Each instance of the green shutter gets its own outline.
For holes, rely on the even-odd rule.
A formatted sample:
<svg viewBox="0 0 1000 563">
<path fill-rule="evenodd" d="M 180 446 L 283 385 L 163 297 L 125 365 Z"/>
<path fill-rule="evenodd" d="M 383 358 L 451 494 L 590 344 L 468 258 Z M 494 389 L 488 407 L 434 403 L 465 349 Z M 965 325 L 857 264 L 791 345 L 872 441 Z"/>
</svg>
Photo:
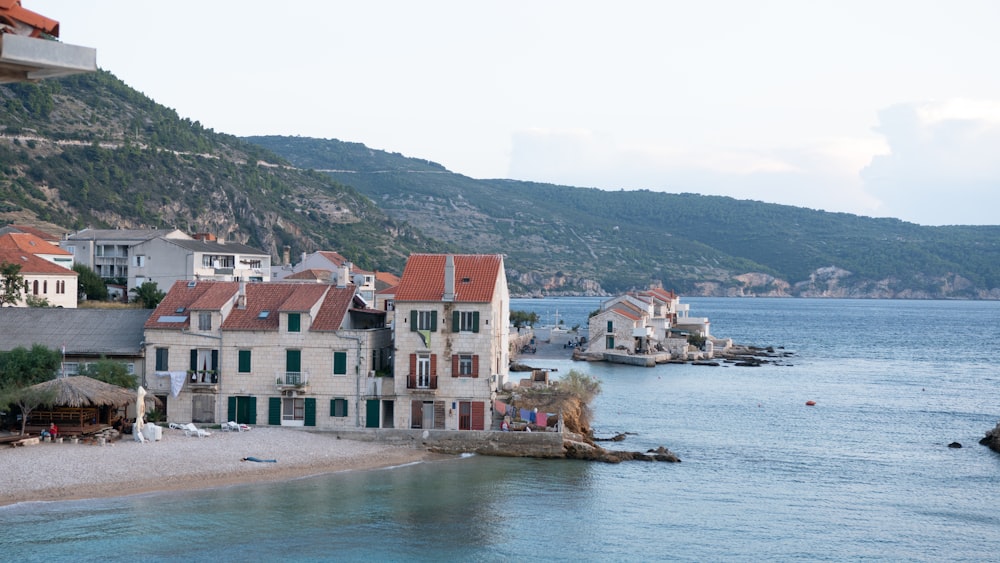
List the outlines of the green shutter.
<svg viewBox="0 0 1000 563">
<path fill-rule="evenodd" d="M 301 319 L 299 313 L 288 313 L 288 332 L 300 332 L 301 328 Z"/>
<path fill-rule="evenodd" d="M 286 351 L 286 372 L 301 372 L 301 350 L 296 350 L 290 349 Z"/>
<path fill-rule="evenodd" d="M 347 352 L 334 352 L 334 366 L 333 373 L 336 375 L 345 375 L 347 372 Z"/>
<path fill-rule="evenodd" d="M 452 314 L 452 321 L 451 332 L 455 333 L 460 332 L 461 327 L 460 324 L 460 312 L 456 310 Z"/>
<path fill-rule="evenodd" d="M 347 399 L 341 398 L 336 398 L 330 400 L 330 412 L 332 417 L 344 417 L 348 416 L 348 403 Z"/>
<path fill-rule="evenodd" d="M 437 311 L 431 311 L 431 322 L 430 331 L 432 332 L 436 332 L 437 328 Z"/>
<path fill-rule="evenodd" d="M 268 420 L 268 424 L 273 425 L 281 425 L 281 397 L 269 397 L 268 403 L 269 405 Z"/>
<path fill-rule="evenodd" d="M 239 350 L 238 355 L 238 371 L 241 373 L 251 373 L 251 350 Z"/>
<path fill-rule="evenodd" d="M 418 310 L 411 310 L 410 315 L 410 331 L 418 331 Z"/>
<path fill-rule="evenodd" d="M 198 357 L 198 353 L 197 349 L 190 349 L 190 370 L 198 370 L 197 361 Z"/>
<path fill-rule="evenodd" d="M 252 396 L 246 399 L 246 403 L 247 407 L 246 413 L 247 417 L 246 424 L 257 424 L 256 411 L 256 397 Z"/>
<path fill-rule="evenodd" d="M 478 311 L 474 312 L 473 313 L 473 332 L 478 334 L 479 330 L 479 320 L 480 314 Z"/>
<path fill-rule="evenodd" d="M 217 373 L 219 368 L 219 352 L 217 349 L 211 351 L 211 369 Z"/>
<path fill-rule="evenodd" d="M 304 403 L 304 426 L 316 426 L 316 398 L 305 398 Z"/>
<path fill-rule="evenodd" d="M 613 332 L 613 321 L 609 320 L 607 322 L 607 332 Z"/>
</svg>

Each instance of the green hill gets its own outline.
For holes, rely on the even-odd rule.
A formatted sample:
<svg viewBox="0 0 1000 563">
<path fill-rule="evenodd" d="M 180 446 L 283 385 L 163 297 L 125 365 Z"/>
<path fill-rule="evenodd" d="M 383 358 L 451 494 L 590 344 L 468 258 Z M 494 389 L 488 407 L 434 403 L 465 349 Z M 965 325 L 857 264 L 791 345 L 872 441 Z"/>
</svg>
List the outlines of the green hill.
<svg viewBox="0 0 1000 563">
<path fill-rule="evenodd" d="M 502 252 L 508 255 L 509 278 L 515 291 L 585 292 L 601 289 L 610 293 L 656 283 L 689 294 L 724 295 L 800 295 L 845 297 L 1000 298 L 1000 227 L 927 227 L 892 219 L 876 219 L 724 197 L 637 191 L 613 191 L 504 180 L 478 180 L 451 173 L 438 164 L 335 140 L 271 136 L 246 139 L 278 154 L 296 166 L 322 171 L 367 195 L 389 214 L 455 246 L 478 252 Z"/>
<path fill-rule="evenodd" d="M 337 250 L 364 268 L 399 272 L 410 252 L 504 252 L 512 291 L 518 294 L 603 294 L 656 284 L 689 295 L 734 295 L 1000 299 L 1000 227 L 926 227 L 891 219 L 877 219 L 720 197 L 640 191 L 612 191 L 506 180 L 478 180 L 455 174 L 433 162 L 372 149 L 358 143 L 295 137 L 236 137 L 212 131 L 135 91 L 106 71 L 31 84 L 0 84 L 0 224 L 25 222 L 60 233 L 86 228 L 174 227 L 190 233 L 207 232 L 265 249 L 276 261 L 287 244 L 294 255 L 321 249 Z"/>
<path fill-rule="evenodd" d="M 57 232 L 86 228 L 178 228 L 190 233 L 208 232 L 264 249 L 277 258 L 283 245 L 291 246 L 293 256 L 320 249 L 337 249 L 363 268 L 400 271 L 409 252 L 443 248 L 411 227 L 387 216 L 368 198 L 324 174 L 294 169 L 264 149 L 229 135 L 215 133 L 138 93 L 107 72 L 103 72 L 29 84 L 0 84 L 0 224 L 19 222 L 39 224 Z"/>
</svg>

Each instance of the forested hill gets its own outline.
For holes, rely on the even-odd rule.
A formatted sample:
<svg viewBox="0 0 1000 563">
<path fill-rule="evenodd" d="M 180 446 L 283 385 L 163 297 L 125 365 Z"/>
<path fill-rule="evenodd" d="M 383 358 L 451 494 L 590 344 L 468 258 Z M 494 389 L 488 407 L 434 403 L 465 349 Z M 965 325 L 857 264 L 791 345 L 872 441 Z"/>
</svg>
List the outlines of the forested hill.
<svg viewBox="0 0 1000 563">
<path fill-rule="evenodd" d="M 714 196 L 636 191 L 613 191 L 504 180 L 477 180 L 449 172 L 438 164 L 341 141 L 295 137 L 268 136 L 245 139 L 274 152 L 296 166 L 319 170 L 371 197 L 388 214 L 467 252 L 505 252 L 509 281 L 515 293 L 600 293 L 658 284 L 688 295 L 725 295 L 1000 299 L 1000 226 L 927 227 L 892 219 L 878 219 Z"/>
<path fill-rule="evenodd" d="M 216 133 L 135 91 L 108 72 L 100 72 L 28 84 L 0 84 L 0 225 L 15 223 L 36 225 L 58 234 L 86 228 L 177 228 L 189 233 L 208 232 L 263 249 L 277 259 L 284 245 L 290 245 L 292 256 L 321 249 L 336 249 L 364 268 L 400 272 L 410 252 L 439 250 L 443 247 L 411 227 L 387 216 L 368 198 L 325 174 L 295 169 L 270 152 L 230 135 Z"/>
</svg>

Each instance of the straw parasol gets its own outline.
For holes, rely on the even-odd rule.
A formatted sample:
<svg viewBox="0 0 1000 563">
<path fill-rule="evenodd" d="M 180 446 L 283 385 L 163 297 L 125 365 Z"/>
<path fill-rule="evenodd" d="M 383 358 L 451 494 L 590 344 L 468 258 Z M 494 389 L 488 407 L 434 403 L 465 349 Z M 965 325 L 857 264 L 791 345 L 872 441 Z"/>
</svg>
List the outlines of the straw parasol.
<svg viewBox="0 0 1000 563">
<path fill-rule="evenodd" d="M 85 376 L 67 376 L 47 381 L 31 386 L 30 389 L 49 393 L 53 395 L 52 404 L 60 406 L 76 407 L 109 406 L 118 407 L 128 404 L 136 400 L 136 391 L 113 385 Z M 153 396 L 147 396 L 145 400 L 159 401 Z"/>
</svg>

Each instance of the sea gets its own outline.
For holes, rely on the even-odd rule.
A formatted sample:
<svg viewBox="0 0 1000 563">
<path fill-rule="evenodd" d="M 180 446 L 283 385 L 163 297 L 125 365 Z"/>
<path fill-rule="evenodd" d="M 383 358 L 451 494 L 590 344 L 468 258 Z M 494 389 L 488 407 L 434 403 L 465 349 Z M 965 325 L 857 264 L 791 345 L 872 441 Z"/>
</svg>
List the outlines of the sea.
<svg viewBox="0 0 1000 563">
<path fill-rule="evenodd" d="M 550 370 L 554 379 L 574 369 L 600 379 L 602 391 L 593 405 L 596 436 L 626 435 L 626 440 L 605 445 L 635 452 L 665 446 L 682 458 L 682 463 L 638 462 L 608 463 L 470 456 L 369 471 L 344 472 L 283 482 L 77 501 L 24 503 L 0 508 L 0 558 L 6 561 L 702 561 L 1000 561 L 1000 455 L 977 443 L 1000 420 L 1000 369 L 996 366 L 1000 332 L 1000 302 L 950 301 L 688 298 L 692 315 L 710 318 L 712 334 L 742 344 L 773 348 L 781 356 L 760 367 L 664 365 L 651 368 L 527 358 L 527 364 Z M 565 327 L 586 326 L 588 314 L 599 307 L 599 298 L 512 299 L 511 310 L 535 311 L 544 322 L 557 316 Z M 0 453 L 0 471 L 32 470 L 4 466 Z"/>
</svg>

